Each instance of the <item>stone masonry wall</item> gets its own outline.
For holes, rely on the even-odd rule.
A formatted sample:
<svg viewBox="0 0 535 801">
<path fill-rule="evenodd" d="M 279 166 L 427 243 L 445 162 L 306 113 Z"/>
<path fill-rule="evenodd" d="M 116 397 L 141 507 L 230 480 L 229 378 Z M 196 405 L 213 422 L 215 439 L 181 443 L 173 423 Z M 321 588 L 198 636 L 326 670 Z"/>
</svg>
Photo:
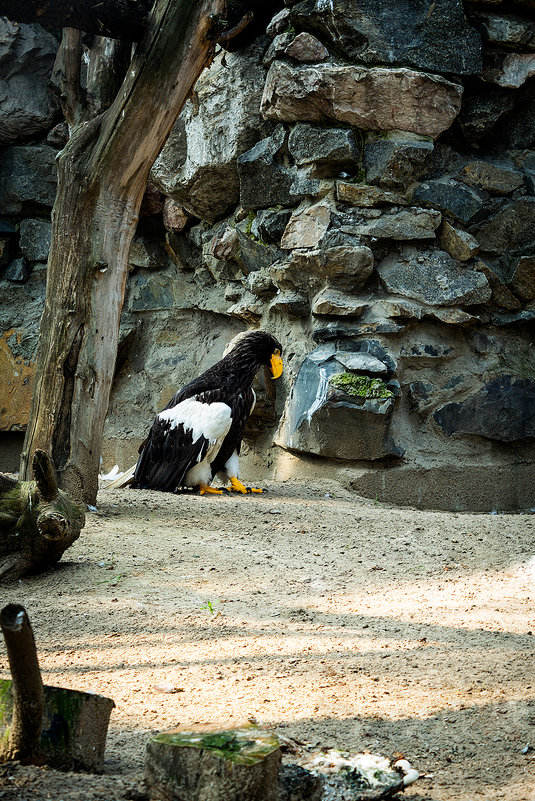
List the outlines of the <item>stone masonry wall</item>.
<svg viewBox="0 0 535 801">
<path fill-rule="evenodd" d="M 285 350 L 285 374 L 276 387 L 263 375 L 257 380 L 258 405 L 248 431 L 245 465 L 249 476 L 336 477 L 372 499 L 435 508 L 497 510 L 535 507 L 535 354 L 533 344 L 535 306 L 535 0 L 500 2 L 341 0 L 281 1 L 264 35 L 235 52 L 220 55 L 199 81 L 153 169 L 130 259 L 131 266 L 113 394 L 106 428 L 103 467 L 130 465 L 153 417 L 178 387 L 219 358 L 229 338 L 242 329 L 262 327 L 279 336 Z M 46 85 L 58 41 L 39 27 L 0 21 L 0 449 L 26 426 L 50 235 L 50 211 L 55 193 L 54 159 L 67 134 Z"/>
</svg>

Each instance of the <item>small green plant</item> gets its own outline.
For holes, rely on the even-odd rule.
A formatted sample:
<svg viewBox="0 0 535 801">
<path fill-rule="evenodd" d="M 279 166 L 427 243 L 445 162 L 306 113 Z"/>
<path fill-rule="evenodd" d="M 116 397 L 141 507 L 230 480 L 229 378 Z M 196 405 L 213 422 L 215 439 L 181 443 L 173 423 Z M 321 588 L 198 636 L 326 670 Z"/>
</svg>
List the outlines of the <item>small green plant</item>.
<svg viewBox="0 0 535 801">
<path fill-rule="evenodd" d="M 221 614 L 221 611 L 219 610 L 216 611 L 216 607 L 221 603 L 219 599 L 217 599 L 213 602 L 208 599 L 205 604 L 199 608 L 203 610 L 209 611 L 212 616 L 217 616 Z"/>
<path fill-rule="evenodd" d="M 124 574 L 117 574 L 116 576 L 97 582 L 97 584 L 108 584 L 111 586 L 116 586 L 121 579 L 125 577 Z"/>
<path fill-rule="evenodd" d="M 337 389 L 341 390 L 350 396 L 364 398 L 376 398 L 385 399 L 393 397 L 394 393 L 387 387 L 382 379 L 348 373 L 337 373 L 329 378 L 329 383 Z"/>
</svg>

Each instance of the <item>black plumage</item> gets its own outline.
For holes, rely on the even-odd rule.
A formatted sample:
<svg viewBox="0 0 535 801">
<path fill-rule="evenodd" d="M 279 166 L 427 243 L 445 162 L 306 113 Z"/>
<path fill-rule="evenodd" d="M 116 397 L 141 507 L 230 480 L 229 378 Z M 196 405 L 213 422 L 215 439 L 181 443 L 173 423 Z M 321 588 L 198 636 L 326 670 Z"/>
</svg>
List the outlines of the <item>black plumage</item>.
<svg viewBox="0 0 535 801">
<path fill-rule="evenodd" d="M 248 333 L 239 338 L 226 356 L 175 394 L 163 411 L 158 414 L 145 441 L 142 445 L 133 480 L 133 486 L 172 492 L 183 486 L 199 486 L 202 492 L 216 492 L 209 486 L 212 479 L 218 474 L 231 480 L 231 489 L 242 492 L 246 490 L 239 480 L 238 459 L 246 425 L 255 401 L 252 385 L 255 376 L 262 365 L 270 366 L 274 378 L 282 373 L 281 344 L 267 332 L 258 331 Z"/>
</svg>

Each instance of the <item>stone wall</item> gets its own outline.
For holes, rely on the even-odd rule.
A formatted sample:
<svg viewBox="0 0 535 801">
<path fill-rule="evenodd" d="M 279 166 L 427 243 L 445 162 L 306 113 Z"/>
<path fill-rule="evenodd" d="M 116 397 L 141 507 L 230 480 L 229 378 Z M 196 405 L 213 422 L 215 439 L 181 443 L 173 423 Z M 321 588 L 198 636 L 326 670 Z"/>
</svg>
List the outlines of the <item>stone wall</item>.
<svg viewBox="0 0 535 801">
<path fill-rule="evenodd" d="M 103 456 L 103 467 L 130 464 L 153 416 L 179 386 L 219 358 L 230 336 L 250 326 L 275 332 L 285 348 L 285 375 L 276 388 L 262 375 L 257 385 L 259 400 L 246 445 L 246 463 L 255 477 L 338 477 L 361 494 L 382 501 L 439 508 L 485 510 L 535 507 L 535 355 L 532 342 L 535 303 L 535 0 L 422 3 L 374 0 L 285 0 L 262 37 L 237 52 L 221 54 L 201 78 L 154 167 L 131 254 L 131 272 L 121 326 L 122 334 Z M 42 306 L 54 187 L 54 155 L 66 140 L 57 109 L 45 88 L 56 40 L 37 26 L 15 26 L 3 21 L 0 50 L 0 246 L 2 270 L 0 281 L 0 431 L 22 431 L 26 422 L 38 320 Z"/>
</svg>

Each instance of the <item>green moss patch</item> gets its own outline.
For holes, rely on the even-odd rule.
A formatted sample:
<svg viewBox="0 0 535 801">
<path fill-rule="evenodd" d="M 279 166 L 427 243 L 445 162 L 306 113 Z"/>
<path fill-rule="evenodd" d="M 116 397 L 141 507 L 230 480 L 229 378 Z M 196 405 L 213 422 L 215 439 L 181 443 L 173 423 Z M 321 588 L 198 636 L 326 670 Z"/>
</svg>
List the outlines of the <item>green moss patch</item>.
<svg viewBox="0 0 535 801">
<path fill-rule="evenodd" d="M 329 382 L 333 387 L 342 391 L 351 396 L 367 399 L 385 399 L 393 397 L 394 393 L 388 388 L 382 379 L 348 373 L 337 373 L 330 377 Z"/>
<path fill-rule="evenodd" d="M 179 746 L 186 746 L 211 751 L 224 759 L 244 765 L 252 765 L 260 761 L 279 747 L 278 741 L 275 735 L 253 726 L 245 726 L 227 730 L 221 729 L 210 732 L 180 730 L 173 730 L 159 733 L 152 738 L 154 742 L 159 742 Z"/>
</svg>

